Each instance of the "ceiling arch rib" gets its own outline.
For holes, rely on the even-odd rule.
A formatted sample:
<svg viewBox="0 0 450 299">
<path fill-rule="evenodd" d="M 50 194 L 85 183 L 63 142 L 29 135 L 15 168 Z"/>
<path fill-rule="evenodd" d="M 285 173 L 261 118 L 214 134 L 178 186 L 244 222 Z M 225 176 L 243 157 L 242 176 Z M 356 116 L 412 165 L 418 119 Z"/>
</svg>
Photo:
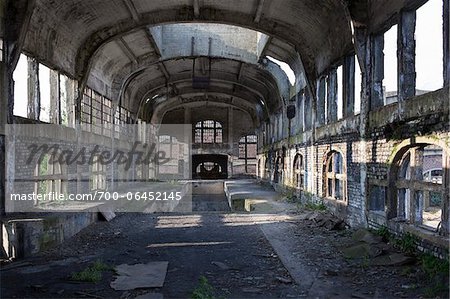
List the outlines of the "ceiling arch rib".
<svg viewBox="0 0 450 299">
<path fill-rule="evenodd" d="M 277 81 L 272 74 L 257 66 L 236 61 L 224 59 L 211 59 L 211 74 L 209 75 L 210 85 L 205 92 L 215 92 L 217 87 L 225 86 L 230 91 L 242 90 L 247 92 L 247 97 L 252 100 L 254 105 L 260 105 L 275 109 L 281 105 L 281 98 Z M 167 93 L 167 87 L 178 89 L 185 85 L 192 86 L 193 82 L 192 75 L 193 58 L 184 58 L 162 62 L 169 74 L 165 75 L 159 69 L 159 63 L 153 63 L 149 67 L 141 69 L 128 83 L 125 89 L 122 105 L 132 111 L 136 111 L 142 101 L 155 95 Z"/>
<path fill-rule="evenodd" d="M 250 108 L 260 120 L 265 119 L 269 116 L 269 111 L 262 106 L 258 98 L 248 92 L 240 90 L 233 90 L 229 88 L 221 88 L 217 87 L 212 91 L 199 90 L 188 85 L 186 85 L 179 88 L 179 95 L 170 95 L 162 94 L 157 101 L 152 101 L 152 98 L 148 98 L 146 97 L 142 98 L 141 104 L 137 112 L 138 116 L 147 119 L 147 120 L 151 118 L 146 114 L 141 114 L 140 111 L 145 105 L 145 111 L 153 113 L 158 106 L 162 103 L 166 103 L 167 98 L 186 98 L 202 96 L 205 102 L 207 102 L 209 97 L 220 97 L 230 99 L 234 104 L 238 103 L 242 106 Z"/>
<path fill-rule="evenodd" d="M 230 107 L 245 112 L 252 120 L 255 127 L 257 127 L 260 119 L 254 106 L 246 105 L 242 99 L 234 98 L 224 98 L 223 95 L 210 95 L 206 100 L 203 94 L 193 93 L 187 99 L 178 97 L 174 97 L 162 102 L 157 106 L 156 106 L 154 111 L 143 111 L 150 116 L 150 123 L 155 124 L 160 124 L 166 114 L 174 110 L 184 107 L 188 107 L 192 108 L 197 107 L 206 107 L 210 106 L 217 107 Z M 242 101 L 235 101 L 240 100 Z"/>
</svg>

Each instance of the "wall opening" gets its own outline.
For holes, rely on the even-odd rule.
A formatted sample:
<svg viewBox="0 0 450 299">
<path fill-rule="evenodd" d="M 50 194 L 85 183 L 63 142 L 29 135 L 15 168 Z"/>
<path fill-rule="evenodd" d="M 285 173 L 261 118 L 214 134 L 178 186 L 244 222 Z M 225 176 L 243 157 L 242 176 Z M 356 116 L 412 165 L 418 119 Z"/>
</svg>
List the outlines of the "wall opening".
<svg viewBox="0 0 450 299">
<path fill-rule="evenodd" d="M 416 28 L 415 32 L 416 40 L 416 89 L 418 94 L 439 89 L 443 87 L 443 6 L 443 0 L 430 0 L 417 10 L 416 17 Z"/>
</svg>

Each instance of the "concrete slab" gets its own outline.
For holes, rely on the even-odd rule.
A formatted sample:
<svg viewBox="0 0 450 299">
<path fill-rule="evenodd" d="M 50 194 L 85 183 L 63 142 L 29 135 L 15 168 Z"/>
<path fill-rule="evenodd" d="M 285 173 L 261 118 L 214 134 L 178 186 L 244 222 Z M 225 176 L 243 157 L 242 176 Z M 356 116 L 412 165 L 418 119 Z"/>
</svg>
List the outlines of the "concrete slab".
<svg viewBox="0 0 450 299">
<path fill-rule="evenodd" d="M 145 264 L 138 264 L 132 265 L 122 264 L 116 267 L 117 274 L 119 275 L 110 285 L 113 289 L 118 290 L 132 290 L 138 288 L 151 288 L 162 287 L 164 283 L 167 271 L 168 265 L 168 261 L 164 261 L 160 262 L 152 262 Z"/>
</svg>

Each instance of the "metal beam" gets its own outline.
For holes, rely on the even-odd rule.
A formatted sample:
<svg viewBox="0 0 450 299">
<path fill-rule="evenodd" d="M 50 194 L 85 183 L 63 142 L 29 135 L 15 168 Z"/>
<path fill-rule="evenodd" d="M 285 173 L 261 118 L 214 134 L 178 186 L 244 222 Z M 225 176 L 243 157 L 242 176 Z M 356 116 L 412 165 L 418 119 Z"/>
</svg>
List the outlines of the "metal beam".
<svg viewBox="0 0 450 299">
<path fill-rule="evenodd" d="M 138 62 L 138 60 L 136 56 L 130 48 L 122 37 L 121 37 L 117 39 L 117 43 L 118 45 L 124 53 L 129 59 L 132 62 L 137 64 Z"/>
<path fill-rule="evenodd" d="M 134 21 L 139 21 L 140 19 L 140 15 L 137 10 L 132 1 L 130 0 L 123 0 L 123 2 L 127 8 Z"/>
<path fill-rule="evenodd" d="M 255 23 L 259 23 L 262 15 L 263 9 L 264 4 L 265 0 L 259 0 L 255 15 L 254 20 Z"/>
</svg>

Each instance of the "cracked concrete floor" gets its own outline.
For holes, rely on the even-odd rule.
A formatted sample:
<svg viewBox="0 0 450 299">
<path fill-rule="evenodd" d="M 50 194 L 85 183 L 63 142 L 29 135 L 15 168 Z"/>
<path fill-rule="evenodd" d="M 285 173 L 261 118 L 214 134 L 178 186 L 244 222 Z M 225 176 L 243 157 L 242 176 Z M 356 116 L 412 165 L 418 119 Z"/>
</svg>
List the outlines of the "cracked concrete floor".
<svg viewBox="0 0 450 299">
<path fill-rule="evenodd" d="M 336 298 L 409 298 L 420 297 L 423 288 L 414 276 L 405 276 L 403 267 L 359 267 L 345 260 L 337 249 L 337 245 L 350 238 L 350 232 L 329 231 L 323 228 L 311 227 L 300 217 L 302 212 L 254 214 L 219 212 L 194 213 L 187 214 L 167 214 L 161 215 L 128 213 L 119 215 L 110 222 L 99 222 L 89 227 L 60 246 L 23 261 L 23 265 L 1 271 L 1 298 L 134 298 L 143 294 L 156 293 L 153 298 L 189 298 L 196 287 L 201 276 L 206 277 L 218 296 L 226 298 L 299 298 L 303 297 Z M 129 291 L 115 291 L 109 285 L 115 275 L 107 270 L 98 284 L 70 281 L 71 273 L 84 269 L 99 259 L 109 265 L 146 263 L 154 261 L 168 261 L 169 265 L 164 286 L 158 289 L 144 289 Z"/>
</svg>

